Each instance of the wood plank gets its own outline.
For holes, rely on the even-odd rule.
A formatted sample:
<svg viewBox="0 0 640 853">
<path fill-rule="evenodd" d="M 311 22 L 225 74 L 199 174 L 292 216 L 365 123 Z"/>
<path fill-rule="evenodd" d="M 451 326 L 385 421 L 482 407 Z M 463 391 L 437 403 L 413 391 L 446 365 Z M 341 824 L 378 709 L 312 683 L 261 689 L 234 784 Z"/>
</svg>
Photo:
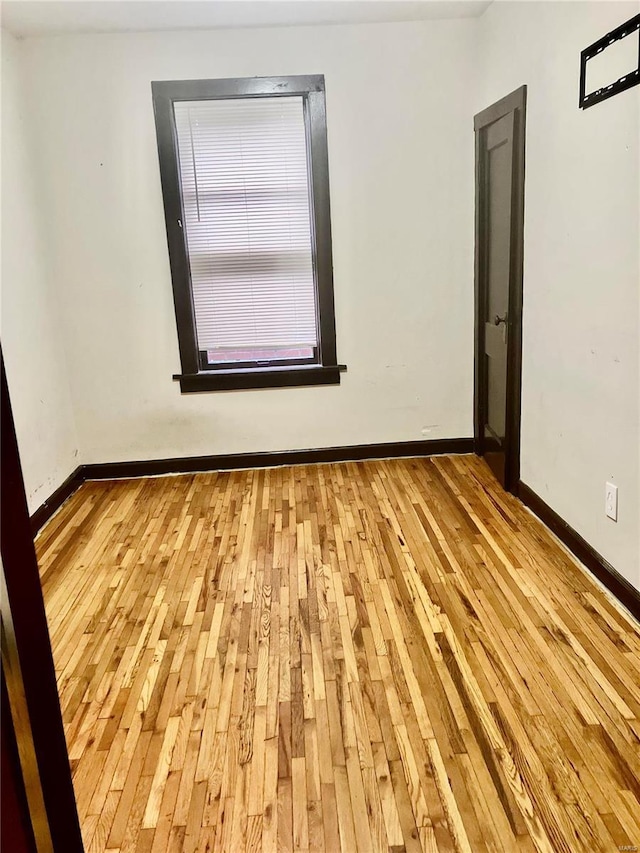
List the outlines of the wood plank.
<svg viewBox="0 0 640 853">
<path fill-rule="evenodd" d="M 226 472 L 83 484 L 36 539 L 73 777 L 86 849 L 92 853 L 336 851 L 570 853 L 632 847 L 640 837 L 640 630 L 519 502 L 501 490 L 481 459 L 457 456 Z"/>
</svg>

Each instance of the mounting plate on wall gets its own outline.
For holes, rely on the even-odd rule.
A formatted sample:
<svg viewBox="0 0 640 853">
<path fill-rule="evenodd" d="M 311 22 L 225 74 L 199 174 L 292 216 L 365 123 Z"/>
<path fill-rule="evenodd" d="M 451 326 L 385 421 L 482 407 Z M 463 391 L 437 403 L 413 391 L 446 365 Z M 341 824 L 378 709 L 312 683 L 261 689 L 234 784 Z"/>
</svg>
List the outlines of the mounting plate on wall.
<svg viewBox="0 0 640 853">
<path fill-rule="evenodd" d="M 640 83 L 640 14 L 635 16 L 581 51 L 579 108 L 584 109 L 613 96 Z"/>
</svg>

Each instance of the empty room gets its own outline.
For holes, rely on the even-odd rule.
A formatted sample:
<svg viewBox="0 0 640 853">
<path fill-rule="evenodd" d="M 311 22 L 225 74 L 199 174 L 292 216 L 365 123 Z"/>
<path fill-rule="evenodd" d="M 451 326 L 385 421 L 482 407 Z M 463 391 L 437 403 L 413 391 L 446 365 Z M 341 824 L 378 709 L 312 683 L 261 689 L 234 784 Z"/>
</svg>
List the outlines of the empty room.
<svg viewBox="0 0 640 853">
<path fill-rule="evenodd" d="M 2 849 L 8 853 L 482 853 L 615 853 L 640 847 L 640 3 L 491 0 L 10 0 L 1 4 Z"/>
</svg>

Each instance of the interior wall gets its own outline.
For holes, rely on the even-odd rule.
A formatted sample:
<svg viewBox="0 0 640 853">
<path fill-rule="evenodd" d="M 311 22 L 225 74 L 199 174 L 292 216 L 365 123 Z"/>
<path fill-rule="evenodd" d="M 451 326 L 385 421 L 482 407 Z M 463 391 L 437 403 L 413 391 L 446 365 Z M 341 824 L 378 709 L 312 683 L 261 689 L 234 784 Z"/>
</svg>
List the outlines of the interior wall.
<svg viewBox="0 0 640 853">
<path fill-rule="evenodd" d="M 471 81 L 473 77 L 475 20 L 389 24 L 47 37 L 25 39 L 45 207 L 51 235 L 56 291 L 62 303 L 70 374 L 81 444 L 87 463 L 471 436 L 472 430 L 473 318 L 473 150 Z M 180 371 L 150 89 L 151 80 L 324 73 L 326 80 L 338 357 L 348 368 L 340 386 L 182 394 L 171 375 Z"/>
<path fill-rule="evenodd" d="M 29 509 L 33 511 L 64 481 L 80 462 L 77 435 L 70 393 L 68 372 L 60 323 L 60 310 L 48 261 L 49 251 L 46 215 L 41 205 L 41 179 L 32 156 L 33 130 L 29 123 L 28 106 L 23 81 L 21 43 L 3 31 L 1 44 L 2 96 L 1 124 L 2 256 L 1 264 L 2 286 L 1 338 L 14 417 L 18 436 Z"/>
<path fill-rule="evenodd" d="M 476 112 L 523 84 L 528 86 L 526 157 L 521 478 L 636 587 L 640 588 L 640 424 L 639 413 L 640 261 L 639 88 L 631 89 L 583 111 L 578 109 L 579 51 L 639 12 L 639 3 L 494 2 L 480 20 L 479 50 L 483 67 Z M 605 482 L 619 486 L 619 513 L 617 523 L 605 517 Z"/>
</svg>

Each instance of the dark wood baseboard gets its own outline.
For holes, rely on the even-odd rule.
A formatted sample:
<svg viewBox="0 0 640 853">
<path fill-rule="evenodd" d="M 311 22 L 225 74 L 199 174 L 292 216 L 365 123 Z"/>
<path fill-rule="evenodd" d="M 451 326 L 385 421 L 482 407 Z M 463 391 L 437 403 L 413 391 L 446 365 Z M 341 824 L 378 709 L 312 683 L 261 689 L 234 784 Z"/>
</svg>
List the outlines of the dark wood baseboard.
<svg viewBox="0 0 640 853">
<path fill-rule="evenodd" d="M 636 619 L 640 620 L 640 592 L 612 566 L 578 533 L 551 508 L 542 498 L 523 482 L 519 481 L 517 494 L 519 498 L 567 547 L 591 572 L 629 611 Z"/>
<path fill-rule="evenodd" d="M 62 505 L 80 486 L 86 479 L 84 475 L 83 466 L 79 466 L 72 473 L 30 517 L 32 531 L 35 535 L 41 528 Z"/>
<path fill-rule="evenodd" d="M 32 529 L 35 534 L 74 491 L 86 480 L 99 480 L 129 478 L 178 473 L 188 473 L 329 462 L 358 461 L 388 458 L 428 457 L 433 455 L 473 453 L 474 443 L 472 438 L 443 439 L 348 446 L 326 448 L 194 457 L 184 457 L 156 460 L 90 464 L 80 466 L 31 516 Z"/>
<path fill-rule="evenodd" d="M 375 444 L 272 452 L 247 453 L 211 456 L 176 458 L 157 460 L 85 465 L 84 470 L 85 479 L 92 480 L 110 479 L 180 473 L 271 467 L 289 465 L 366 460 L 385 458 L 423 457 L 440 454 L 473 453 L 473 438 Z"/>
<path fill-rule="evenodd" d="M 385 444 L 360 444 L 343 447 L 323 447 L 312 450 L 286 450 L 262 453 L 234 453 L 222 456 L 190 456 L 171 459 L 157 459 L 139 462 L 109 462 L 99 465 L 84 465 L 84 480 L 112 480 L 124 477 L 148 477 L 160 474 L 188 474 L 198 471 L 227 471 L 244 468 L 270 468 L 280 465 L 308 465 L 318 462 L 348 462 L 369 459 L 399 459 L 412 456 L 434 456 L 444 453 L 473 453 L 473 438 L 449 438 L 430 441 L 402 441 Z"/>
</svg>

